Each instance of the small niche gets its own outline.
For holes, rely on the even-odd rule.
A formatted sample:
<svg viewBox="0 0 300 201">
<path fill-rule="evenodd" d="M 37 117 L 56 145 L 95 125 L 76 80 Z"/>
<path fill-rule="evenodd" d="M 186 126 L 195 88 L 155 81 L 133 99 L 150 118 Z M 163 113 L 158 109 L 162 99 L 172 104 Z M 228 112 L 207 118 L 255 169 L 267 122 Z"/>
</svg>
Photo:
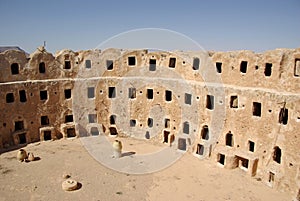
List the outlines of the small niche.
<svg viewBox="0 0 300 201">
<path fill-rule="evenodd" d="M 201 155 L 205 154 L 204 153 L 204 146 L 201 144 L 197 144 L 196 154 Z"/>
</svg>

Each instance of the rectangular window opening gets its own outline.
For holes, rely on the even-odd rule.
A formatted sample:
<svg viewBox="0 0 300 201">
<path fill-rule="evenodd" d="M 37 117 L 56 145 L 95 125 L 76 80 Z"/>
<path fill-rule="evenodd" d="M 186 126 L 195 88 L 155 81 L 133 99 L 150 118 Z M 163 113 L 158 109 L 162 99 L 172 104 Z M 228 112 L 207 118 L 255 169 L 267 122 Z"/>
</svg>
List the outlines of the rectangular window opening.
<svg viewBox="0 0 300 201">
<path fill-rule="evenodd" d="M 230 108 L 238 108 L 238 96 L 231 96 L 230 99 Z"/>
<path fill-rule="evenodd" d="M 148 118 L 147 123 L 149 128 L 152 128 L 153 126 L 153 119 L 152 118 Z"/>
<path fill-rule="evenodd" d="M 295 77 L 299 77 L 300 75 L 300 59 L 296 58 L 298 59 L 295 59 L 294 74 Z"/>
<path fill-rule="evenodd" d="M 214 108 L 214 96 L 212 95 L 207 95 L 206 100 L 206 108 L 210 110 L 213 110 Z"/>
<path fill-rule="evenodd" d="M 114 66 L 113 64 L 113 60 L 106 60 L 106 66 L 107 70 L 113 70 Z"/>
<path fill-rule="evenodd" d="M 172 91 L 166 90 L 165 93 L 165 100 L 169 102 L 170 101 L 172 101 Z"/>
<path fill-rule="evenodd" d="M 131 119 L 130 122 L 130 127 L 135 127 L 136 125 L 136 120 L 135 119 Z"/>
<path fill-rule="evenodd" d="M 185 134 L 189 134 L 190 133 L 189 129 L 190 125 L 189 127 L 189 122 L 184 122 L 183 127 L 183 133 Z"/>
<path fill-rule="evenodd" d="M 222 63 L 220 62 L 216 62 L 216 67 L 217 73 L 222 73 Z"/>
<path fill-rule="evenodd" d="M 45 63 L 44 62 L 40 62 L 39 65 L 39 73 L 43 73 L 42 74 L 46 72 Z"/>
<path fill-rule="evenodd" d="M 97 121 L 97 114 L 88 114 L 88 119 L 89 123 L 96 123 Z"/>
<path fill-rule="evenodd" d="M 18 63 L 14 63 L 12 64 L 11 65 L 11 74 L 14 75 L 19 74 L 19 64 Z"/>
<path fill-rule="evenodd" d="M 128 57 L 128 65 L 130 66 L 132 66 L 136 65 L 136 60 L 135 56 L 132 56 Z"/>
<path fill-rule="evenodd" d="M 65 60 L 64 69 L 71 69 L 71 62 L 69 60 Z"/>
<path fill-rule="evenodd" d="M 109 91 L 108 96 L 110 98 L 115 98 L 116 96 L 116 88 L 114 87 L 109 87 Z"/>
<path fill-rule="evenodd" d="M 254 142 L 249 140 L 248 143 L 249 150 L 250 152 L 254 152 L 255 144 Z"/>
<path fill-rule="evenodd" d="M 93 87 L 88 87 L 88 98 L 94 98 L 95 96 L 95 88 Z"/>
<path fill-rule="evenodd" d="M 15 131 L 24 130 L 24 121 L 15 121 Z"/>
<path fill-rule="evenodd" d="M 153 99 L 153 89 L 147 89 L 147 98 L 149 99 Z"/>
<path fill-rule="evenodd" d="M 279 123 L 285 125 L 288 123 L 288 109 L 285 108 L 281 108 L 279 114 Z"/>
<path fill-rule="evenodd" d="M 196 57 L 196 58 L 193 59 L 193 70 L 199 70 L 200 63 L 200 59 Z"/>
<path fill-rule="evenodd" d="M 171 68 L 175 68 L 176 62 L 176 58 L 172 58 L 172 56 L 169 60 L 169 67 Z"/>
<path fill-rule="evenodd" d="M 256 116 L 260 117 L 261 115 L 261 103 L 255 102 L 253 102 L 253 111 L 252 109 L 253 113 L 253 116 Z"/>
<path fill-rule="evenodd" d="M 70 99 L 71 97 L 71 89 L 65 89 L 64 91 L 65 99 Z"/>
<path fill-rule="evenodd" d="M 49 120 L 48 116 L 41 116 L 41 124 L 42 126 L 49 125 Z"/>
<path fill-rule="evenodd" d="M 129 92 L 128 96 L 131 100 L 132 99 L 136 98 L 136 88 L 129 88 L 128 92 L 129 90 L 128 94 Z"/>
<path fill-rule="evenodd" d="M 110 118 L 110 123 L 111 125 L 115 125 L 116 123 L 116 115 L 111 115 Z"/>
<path fill-rule="evenodd" d="M 242 73 L 246 73 L 247 72 L 247 68 L 248 62 L 246 61 L 242 61 L 240 65 L 240 72 Z"/>
<path fill-rule="evenodd" d="M 266 63 L 265 66 L 265 71 L 264 72 L 265 76 L 269 76 L 267 77 L 271 76 L 272 72 L 272 63 Z"/>
<path fill-rule="evenodd" d="M 192 103 L 192 95 L 187 93 L 185 93 L 185 104 L 191 105 Z"/>
<path fill-rule="evenodd" d="M 6 103 L 10 103 L 14 102 L 14 94 L 12 93 L 7 93 L 6 96 Z"/>
<path fill-rule="evenodd" d="M 20 90 L 19 92 L 20 102 L 26 102 L 27 101 L 26 92 L 25 90 Z"/>
<path fill-rule="evenodd" d="M 165 121 L 165 128 L 170 128 L 170 119 L 166 118 Z"/>
<path fill-rule="evenodd" d="M 220 154 L 219 152 L 218 157 L 218 163 L 222 165 L 226 164 L 225 163 L 225 155 L 224 154 Z"/>
<path fill-rule="evenodd" d="M 23 134 L 18 134 L 19 142 L 19 144 L 26 144 L 27 142 L 26 137 L 26 133 L 21 133 Z"/>
<path fill-rule="evenodd" d="M 201 155 L 203 155 L 204 151 L 204 146 L 201 144 L 197 144 L 197 147 L 196 154 Z"/>
<path fill-rule="evenodd" d="M 73 122 L 73 115 L 66 115 L 65 118 L 65 123 Z"/>
<path fill-rule="evenodd" d="M 91 60 L 85 60 L 85 68 L 91 68 L 92 67 Z"/>
<path fill-rule="evenodd" d="M 156 69 L 156 59 L 150 59 L 149 62 L 149 71 L 155 71 Z"/>
<path fill-rule="evenodd" d="M 48 99 L 48 95 L 47 90 L 43 90 L 41 91 L 40 92 L 40 100 L 47 100 Z"/>
</svg>

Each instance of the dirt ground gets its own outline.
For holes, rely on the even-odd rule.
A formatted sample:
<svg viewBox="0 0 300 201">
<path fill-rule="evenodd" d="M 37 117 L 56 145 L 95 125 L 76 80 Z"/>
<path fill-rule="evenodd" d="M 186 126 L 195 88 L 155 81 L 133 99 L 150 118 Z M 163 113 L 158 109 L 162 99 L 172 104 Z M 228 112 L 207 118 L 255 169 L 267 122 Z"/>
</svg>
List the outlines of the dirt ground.
<svg viewBox="0 0 300 201">
<path fill-rule="evenodd" d="M 201 161 L 188 153 L 171 166 L 155 173 L 139 175 L 131 175 L 118 172 L 103 166 L 90 155 L 82 145 L 80 139 L 75 138 L 73 139 L 65 139 L 54 141 L 39 142 L 27 145 L 24 149 L 28 152 L 33 152 L 35 156 L 41 159 L 30 162 L 18 162 L 16 157 L 18 149 L 0 154 L 0 201 L 5 200 L 86 200 L 99 200 L 103 201 L 112 200 L 116 201 L 121 200 L 137 201 L 146 200 L 163 201 L 170 200 L 174 201 L 178 200 L 213 201 L 264 201 L 268 200 L 277 201 L 291 201 L 292 197 L 288 193 L 278 192 L 254 178 L 250 178 L 240 169 L 228 170 L 220 168 L 213 161 L 205 159 Z M 69 192 L 63 191 L 61 185 L 64 180 L 63 174 L 68 174 L 81 184 L 81 188 L 77 190 Z M 145 140 L 144 147 L 148 146 Z"/>
</svg>

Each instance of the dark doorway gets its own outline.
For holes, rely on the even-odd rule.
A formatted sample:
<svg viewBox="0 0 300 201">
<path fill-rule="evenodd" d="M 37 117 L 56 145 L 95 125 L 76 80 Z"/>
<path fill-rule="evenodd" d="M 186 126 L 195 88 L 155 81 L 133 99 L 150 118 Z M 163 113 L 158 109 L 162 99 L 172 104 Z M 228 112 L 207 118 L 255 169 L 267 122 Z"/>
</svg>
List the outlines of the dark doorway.
<svg viewBox="0 0 300 201">
<path fill-rule="evenodd" d="M 22 121 L 15 121 L 15 131 L 23 130 L 24 128 L 24 122 Z"/>
<path fill-rule="evenodd" d="M 265 76 L 271 76 L 272 72 L 272 63 L 266 63 L 265 66 L 265 71 L 264 72 Z"/>
<path fill-rule="evenodd" d="M 92 127 L 91 130 L 91 135 L 94 136 L 95 136 L 99 135 L 99 131 L 97 127 Z"/>
<path fill-rule="evenodd" d="M 189 134 L 189 122 L 184 122 L 183 127 L 183 133 L 188 134 Z"/>
<path fill-rule="evenodd" d="M 216 62 L 216 67 L 217 73 L 222 73 L 222 63 L 220 62 Z"/>
<path fill-rule="evenodd" d="M 114 127 L 110 127 L 109 130 L 110 130 L 110 134 L 113 135 L 117 135 L 118 133 L 116 128 Z"/>
<path fill-rule="evenodd" d="M 218 163 L 221 163 L 219 164 L 224 165 L 225 163 L 225 155 L 224 154 L 220 154 L 219 152 L 218 157 Z"/>
<path fill-rule="evenodd" d="M 27 101 L 26 92 L 25 90 L 20 90 L 19 92 L 20 102 L 26 102 Z"/>
<path fill-rule="evenodd" d="M 204 146 L 201 144 L 197 144 L 197 147 L 196 154 L 201 155 L 205 154 L 204 153 Z"/>
<path fill-rule="evenodd" d="M 155 71 L 156 69 L 156 59 L 150 59 L 149 62 L 149 71 Z"/>
<path fill-rule="evenodd" d="M 12 75 L 13 75 L 19 74 L 19 65 L 17 63 L 13 63 L 12 65 L 11 63 L 11 71 Z"/>
<path fill-rule="evenodd" d="M 227 133 L 226 136 L 226 146 L 230 146 L 233 147 L 233 134 L 229 133 Z"/>
<path fill-rule="evenodd" d="M 26 133 L 21 133 L 23 134 L 18 134 L 19 142 L 19 144 L 26 144 L 27 142 L 26 137 Z"/>
<path fill-rule="evenodd" d="M 44 140 L 47 141 L 52 139 L 51 135 L 51 131 L 44 131 Z"/>
<path fill-rule="evenodd" d="M 136 60 L 135 56 L 132 56 L 128 57 L 128 65 L 130 66 L 132 66 L 136 65 Z"/>
<path fill-rule="evenodd" d="M 40 62 L 42 63 L 39 63 L 39 73 L 45 73 L 46 71 L 45 67 L 45 63 L 44 62 Z"/>
<path fill-rule="evenodd" d="M 246 73 L 247 71 L 247 66 L 248 62 L 246 61 L 242 61 L 240 65 L 240 72 L 242 73 Z"/>
<path fill-rule="evenodd" d="M 213 110 L 214 108 L 214 96 L 210 95 L 207 95 L 206 102 L 206 108 L 210 110 Z"/>
<path fill-rule="evenodd" d="M 184 138 L 179 138 L 178 141 L 178 149 L 184 151 L 186 151 L 187 147 L 186 139 Z"/>
<path fill-rule="evenodd" d="M 209 140 L 209 129 L 207 125 L 205 125 L 202 127 L 201 134 L 201 138 L 207 140 Z"/>
<path fill-rule="evenodd" d="M 282 153 L 280 148 L 277 146 L 275 148 L 274 146 L 273 159 L 273 160 L 279 164 L 281 163 L 281 157 Z"/>
<path fill-rule="evenodd" d="M 200 63 L 200 59 L 198 58 L 194 58 L 193 61 L 193 70 L 199 70 Z"/>
<path fill-rule="evenodd" d="M 67 128 L 67 136 L 68 138 L 72 137 L 76 137 L 76 135 L 75 128 Z"/>
<path fill-rule="evenodd" d="M 169 131 L 165 131 L 164 129 L 164 141 L 162 142 L 167 143 L 168 143 L 168 137 L 170 133 Z"/>
<path fill-rule="evenodd" d="M 287 124 L 288 120 L 288 109 L 284 108 L 281 108 L 279 114 L 279 123 L 285 125 Z"/>
<path fill-rule="evenodd" d="M 171 68 L 175 68 L 176 62 L 176 58 L 172 58 L 172 56 L 169 60 L 169 67 Z"/>
</svg>

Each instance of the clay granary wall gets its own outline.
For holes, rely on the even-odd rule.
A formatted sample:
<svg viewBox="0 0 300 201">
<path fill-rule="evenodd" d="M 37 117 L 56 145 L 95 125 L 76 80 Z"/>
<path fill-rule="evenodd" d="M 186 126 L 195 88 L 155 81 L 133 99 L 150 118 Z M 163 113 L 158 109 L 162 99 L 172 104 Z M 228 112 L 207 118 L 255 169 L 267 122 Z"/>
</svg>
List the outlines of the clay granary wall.
<svg viewBox="0 0 300 201">
<path fill-rule="evenodd" d="M 23 51 L 11 50 L 0 53 L 0 130 L 0 148 L 4 150 L 13 146 L 44 140 L 52 140 L 71 137 L 82 137 L 96 135 L 116 135 L 142 138 L 152 143 L 164 143 L 171 146 L 177 146 L 179 151 L 189 151 L 199 158 L 205 157 L 216 162 L 218 166 L 229 169 L 240 168 L 250 177 L 258 176 L 271 187 L 297 194 L 300 188 L 300 156 L 299 152 L 300 138 L 300 49 L 278 49 L 260 53 L 249 51 L 215 52 L 187 52 L 177 51 L 171 52 L 140 50 L 129 50 L 115 49 L 78 51 L 63 50 L 53 55 L 41 47 L 28 57 Z"/>
</svg>

